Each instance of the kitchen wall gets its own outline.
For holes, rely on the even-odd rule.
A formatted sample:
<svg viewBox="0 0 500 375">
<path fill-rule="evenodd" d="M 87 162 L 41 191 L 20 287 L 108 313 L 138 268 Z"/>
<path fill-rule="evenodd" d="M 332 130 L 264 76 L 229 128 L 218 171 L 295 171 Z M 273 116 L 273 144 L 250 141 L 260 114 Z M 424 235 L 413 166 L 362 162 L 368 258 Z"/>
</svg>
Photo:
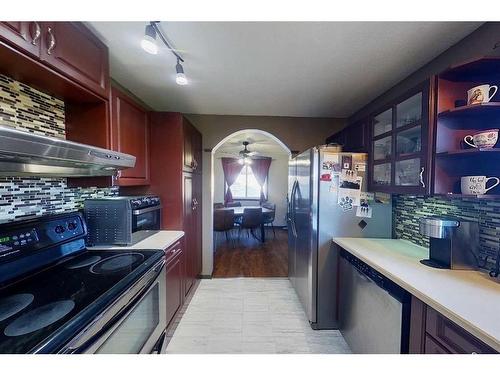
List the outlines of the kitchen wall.
<svg viewBox="0 0 500 375">
<path fill-rule="evenodd" d="M 470 198 L 426 197 L 398 195 L 393 197 L 393 206 L 394 234 L 396 238 L 406 239 L 423 246 L 428 247 L 429 243 L 428 237 L 420 235 L 419 230 L 419 220 L 424 217 L 433 216 L 444 216 L 446 215 L 455 216 L 479 222 L 480 236 L 480 256 L 482 260 L 487 258 L 488 264 L 484 264 L 486 269 L 492 267 L 500 249 L 500 202 L 494 200 Z"/>
<path fill-rule="evenodd" d="M 287 209 L 287 204 L 286 200 L 288 188 L 288 166 L 289 156 L 285 154 L 281 155 L 276 155 L 272 156 L 272 160 L 269 172 L 268 181 L 268 202 L 271 203 L 276 204 L 276 213 L 274 225 L 277 226 L 286 226 L 285 216 Z M 224 176 L 220 157 L 216 153 L 214 163 L 214 202 L 224 202 Z M 242 201 L 242 205 L 255 205 L 259 202 L 253 201 Z"/>
<path fill-rule="evenodd" d="M 0 222 L 23 219 L 29 217 L 74 210 L 82 207 L 84 198 L 118 195 L 118 188 L 68 188 L 65 178 L 11 177 L 0 177 Z M 65 138 L 65 119 L 64 102 L 3 75 L 0 75 L 0 124 L 39 134 L 61 138 Z"/>
<path fill-rule="evenodd" d="M 213 248 L 212 215 L 213 191 L 214 177 L 212 173 L 213 157 L 211 150 L 220 142 L 238 130 L 253 129 L 263 130 L 273 135 L 282 141 L 290 150 L 303 151 L 315 145 L 322 144 L 327 137 L 345 126 L 345 119 L 333 118 L 305 118 L 283 117 L 251 116 L 198 115 L 186 115 L 189 119 L 202 134 L 204 151 L 203 156 L 203 203 L 202 207 L 203 213 L 203 264 L 202 275 L 208 276 L 212 274 L 213 266 Z"/>
</svg>

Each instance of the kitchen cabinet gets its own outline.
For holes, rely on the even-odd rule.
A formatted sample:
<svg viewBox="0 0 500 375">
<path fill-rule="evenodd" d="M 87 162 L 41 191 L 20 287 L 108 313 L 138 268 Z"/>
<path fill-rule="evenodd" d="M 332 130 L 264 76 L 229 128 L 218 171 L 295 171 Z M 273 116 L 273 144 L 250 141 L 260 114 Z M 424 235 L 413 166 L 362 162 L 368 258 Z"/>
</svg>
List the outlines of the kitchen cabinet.
<svg viewBox="0 0 500 375">
<path fill-rule="evenodd" d="M 344 152 L 368 152 L 369 147 L 368 138 L 368 120 L 367 119 L 348 125 L 347 127 L 327 138 L 325 142 L 327 144 L 336 143 L 342 145 Z"/>
<path fill-rule="evenodd" d="M 0 24 L 0 38 L 5 41 L 21 50 L 37 57 L 40 55 L 41 36 L 42 32 L 41 27 L 41 23 L 33 21 L 29 22 L 22 21 L 18 22 L 12 21 L 13 22 L 2 21 Z"/>
<path fill-rule="evenodd" d="M 440 73 L 437 78 L 437 111 L 435 143 L 434 194 L 450 196 L 461 196 L 461 176 L 498 176 L 498 166 L 500 162 L 500 147 L 498 142 L 493 147 L 480 149 L 472 147 L 464 142 L 464 137 L 492 129 L 498 128 L 498 119 L 500 115 L 500 94 L 496 94 L 489 102 L 472 104 L 467 105 L 467 92 L 474 87 L 484 84 L 495 85 L 500 85 L 500 56 L 475 59 L 458 64 Z M 500 185 L 487 192 L 484 198 L 498 199 L 500 195 Z"/>
<path fill-rule="evenodd" d="M 112 88 L 111 93 L 112 118 L 111 125 L 111 131 L 112 149 L 118 151 L 130 154 L 136 156 L 136 163 L 135 167 L 120 171 L 114 182 L 120 186 L 128 186 L 145 185 L 149 184 L 150 164 L 149 146 L 150 138 L 148 116 L 148 112 L 131 98 L 115 88 Z"/>
<path fill-rule="evenodd" d="M 162 229 L 181 230 L 185 232 L 184 255 L 186 263 L 186 273 L 183 292 L 188 293 L 196 277 L 201 274 L 202 244 L 202 184 L 201 161 L 197 163 L 197 168 L 186 168 L 187 164 L 192 165 L 185 157 L 188 156 L 201 159 L 201 135 L 195 127 L 180 113 L 162 112 L 150 112 L 150 130 L 151 134 L 150 149 L 151 166 L 150 170 L 150 184 L 146 192 L 160 196 L 163 208 L 162 213 Z M 184 140 L 190 138 L 189 142 Z"/>
<path fill-rule="evenodd" d="M 183 160 L 184 170 L 188 172 L 197 173 L 201 173 L 201 160 L 202 156 L 201 152 L 202 148 L 201 141 L 201 135 L 191 123 L 187 119 L 183 119 L 183 140 L 184 144 L 183 153 Z"/>
<path fill-rule="evenodd" d="M 64 75 L 73 81 L 87 88 L 102 97 L 107 97 L 109 82 L 109 71 L 108 50 L 106 46 L 81 23 L 77 22 L 0 22 L 0 38 L 24 53 L 28 54 L 47 66 Z"/>
<path fill-rule="evenodd" d="M 431 191 L 431 171 L 433 149 L 432 144 L 432 133 L 434 121 L 434 80 L 428 80 L 408 92 L 404 95 L 373 114 L 370 119 L 369 166 L 369 191 L 378 191 L 388 193 L 396 193 L 425 194 Z"/>
<path fill-rule="evenodd" d="M 184 302 L 185 259 L 181 240 L 165 250 L 166 257 L 167 261 L 166 266 L 166 294 L 167 325 L 171 322 L 177 312 Z"/>
<path fill-rule="evenodd" d="M 410 331 L 410 353 L 415 354 L 486 354 L 490 354 L 497 353 L 494 349 L 487 345 L 476 337 L 441 314 L 415 297 L 412 297 L 411 308 Z"/>
</svg>

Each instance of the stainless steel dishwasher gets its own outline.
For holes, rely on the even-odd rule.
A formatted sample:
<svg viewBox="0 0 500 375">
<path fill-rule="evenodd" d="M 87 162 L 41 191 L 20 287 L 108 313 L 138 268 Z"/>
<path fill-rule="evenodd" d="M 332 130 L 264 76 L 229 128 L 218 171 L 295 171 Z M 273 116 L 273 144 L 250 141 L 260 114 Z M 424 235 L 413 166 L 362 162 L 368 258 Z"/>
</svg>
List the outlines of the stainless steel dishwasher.
<svg viewBox="0 0 500 375">
<path fill-rule="evenodd" d="M 408 353 L 409 335 L 410 294 L 380 273 L 342 248 L 340 255 L 339 272 L 340 276 L 339 291 L 339 308 L 340 330 L 353 353 L 376 354 Z"/>
</svg>

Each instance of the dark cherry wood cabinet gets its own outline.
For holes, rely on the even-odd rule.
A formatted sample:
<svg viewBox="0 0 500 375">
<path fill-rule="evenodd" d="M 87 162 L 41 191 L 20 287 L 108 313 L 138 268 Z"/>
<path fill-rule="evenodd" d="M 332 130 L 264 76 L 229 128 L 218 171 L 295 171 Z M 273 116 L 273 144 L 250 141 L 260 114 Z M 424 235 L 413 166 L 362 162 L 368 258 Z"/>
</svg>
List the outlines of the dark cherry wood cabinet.
<svg viewBox="0 0 500 375">
<path fill-rule="evenodd" d="M 329 144 L 336 143 L 343 146 L 343 152 L 362 152 L 366 153 L 369 151 L 368 132 L 368 121 L 366 118 L 365 120 L 357 122 L 350 124 L 346 127 L 340 131 L 327 138 L 324 143 Z"/>
<path fill-rule="evenodd" d="M 0 24 L 0 38 L 19 49 L 32 55 L 38 57 L 40 56 L 42 29 L 41 23 L 33 21 L 28 22 L 24 21 L 17 22 L 13 21 L 12 22 L 2 21 Z"/>
<path fill-rule="evenodd" d="M 409 350 L 411 354 L 492 354 L 497 353 L 496 351 L 473 335 L 433 309 L 420 300 L 413 296 L 411 307 L 410 340 Z"/>
<path fill-rule="evenodd" d="M 45 65 L 104 98 L 108 96 L 109 82 L 109 71 L 108 50 L 106 46 L 81 23 L 77 22 L 0 22 L 0 39 L 20 51 L 28 54 Z"/>
<path fill-rule="evenodd" d="M 432 180 L 433 136 L 435 113 L 435 82 L 433 78 L 419 85 L 372 115 L 370 119 L 369 166 L 369 190 L 388 193 L 413 194 L 427 194 L 431 192 Z"/>
<path fill-rule="evenodd" d="M 183 239 L 182 239 L 165 250 L 166 260 L 166 283 L 167 325 L 171 322 L 177 312 L 184 302 L 185 288 L 184 284 L 185 276 L 185 256 L 182 245 Z"/>
<path fill-rule="evenodd" d="M 496 57 L 485 57 L 464 62 L 451 67 L 437 76 L 437 118 L 435 142 L 434 194 L 453 196 L 461 196 L 461 176 L 498 176 L 500 160 L 500 142 L 490 148 L 481 149 L 470 146 L 464 142 L 464 136 L 473 135 L 482 131 L 498 128 L 498 119 L 500 115 L 500 93 L 495 94 L 487 103 L 467 104 L 467 91 L 476 86 L 485 84 L 492 85 L 500 85 L 500 57 Z M 500 185 L 487 192 L 482 198 L 500 199 Z"/>
<path fill-rule="evenodd" d="M 128 96 L 117 89 L 113 87 L 111 91 L 111 105 L 112 109 L 111 130 L 111 149 L 136 156 L 136 164 L 134 168 L 127 169 L 120 172 L 115 180 L 116 185 L 125 186 L 145 185 L 149 184 L 150 172 L 150 160 L 149 147 L 150 137 L 148 115 L 147 111 Z"/>
<path fill-rule="evenodd" d="M 42 27 L 41 50 L 40 58 L 54 68 L 102 96 L 106 96 L 108 91 L 109 74 L 108 51 L 106 46 L 84 26 L 80 23 L 66 22 L 43 22 Z"/>
<path fill-rule="evenodd" d="M 183 121 L 183 129 L 184 137 L 183 141 L 184 145 L 183 150 L 183 164 L 185 172 L 201 173 L 202 161 L 202 152 L 201 135 L 193 125 L 188 120 L 184 118 Z"/>
<path fill-rule="evenodd" d="M 202 241 L 202 201 L 201 192 L 202 186 L 201 161 L 197 162 L 197 168 L 188 168 L 195 155 L 201 159 L 201 135 L 195 127 L 186 120 L 180 113 L 160 112 L 150 112 L 150 119 L 151 138 L 150 147 L 150 157 L 151 163 L 150 184 L 146 192 L 159 195 L 162 201 L 162 229 L 181 230 L 185 232 L 184 253 L 186 264 L 186 275 L 184 285 L 184 294 L 188 293 L 196 277 L 201 273 Z M 188 155 L 190 159 L 186 159 Z"/>
</svg>

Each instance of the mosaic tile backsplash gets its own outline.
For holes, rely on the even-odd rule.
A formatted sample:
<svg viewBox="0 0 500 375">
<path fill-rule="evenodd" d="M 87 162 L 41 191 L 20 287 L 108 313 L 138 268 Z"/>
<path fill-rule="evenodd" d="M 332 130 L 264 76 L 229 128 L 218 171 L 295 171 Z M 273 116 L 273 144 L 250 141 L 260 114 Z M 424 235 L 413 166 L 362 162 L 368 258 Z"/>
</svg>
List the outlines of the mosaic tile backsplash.
<svg viewBox="0 0 500 375">
<path fill-rule="evenodd" d="M 483 260 L 487 259 L 487 263 L 483 268 L 490 268 L 492 267 L 500 249 L 500 201 L 472 198 L 453 198 L 408 196 L 404 195 L 398 195 L 393 197 L 393 207 L 394 233 L 396 238 L 407 239 L 421 246 L 429 247 L 429 242 L 428 237 L 420 235 L 419 230 L 419 222 L 420 218 L 430 216 L 443 216 L 447 215 L 460 217 L 466 219 L 474 220 L 479 222 L 480 238 L 480 255 Z"/>
<path fill-rule="evenodd" d="M 65 121 L 64 102 L 58 99 L 34 89 L 26 85 L 0 74 L 0 123 L 3 125 L 8 125 L 20 130 L 26 130 L 37 134 L 65 138 Z"/>
<path fill-rule="evenodd" d="M 82 208 L 84 199 L 99 197 L 118 195 L 118 187 L 108 188 L 68 188 L 65 178 L 11 177 L 0 177 L 0 222 L 24 219 L 30 217 L 75 210 Z M 65 138 L 65 119 L 64 102 L 23 84 L 3 75 L 0 75 L 0 124 L 9 126 L 39 134 L 62 138 Z"/>
</svg>

